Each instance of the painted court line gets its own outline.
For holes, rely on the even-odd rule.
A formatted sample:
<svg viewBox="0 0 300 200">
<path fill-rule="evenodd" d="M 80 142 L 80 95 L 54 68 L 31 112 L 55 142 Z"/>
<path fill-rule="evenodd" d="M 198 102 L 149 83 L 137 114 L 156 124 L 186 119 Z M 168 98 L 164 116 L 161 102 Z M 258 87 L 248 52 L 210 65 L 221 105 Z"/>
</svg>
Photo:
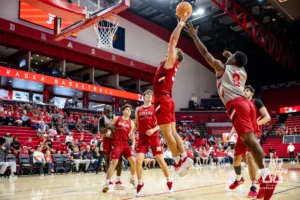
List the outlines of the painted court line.
<svg viewBox="0 0 300 200">
<path fill-rule="evenodd" d="M 166 194 L 172 194 L 178 192 L 187 191 L 201 188 L 205 188 L 215 186 L 226 184 L 227 183 L 220 183 L 218 184 L 210 185 L 202 186 L 191 188 L 184 189 L 180 190 L 176 190 L 172 193 L 166 192 L 161 193 L 157 193 L 153 194 L 145 195 L 138 197 L 129 198 L 121 199 L 122 200 L 129 200 L 138 198 L 142 198 L 152 196 L 154 196 Z"/>
</svg>

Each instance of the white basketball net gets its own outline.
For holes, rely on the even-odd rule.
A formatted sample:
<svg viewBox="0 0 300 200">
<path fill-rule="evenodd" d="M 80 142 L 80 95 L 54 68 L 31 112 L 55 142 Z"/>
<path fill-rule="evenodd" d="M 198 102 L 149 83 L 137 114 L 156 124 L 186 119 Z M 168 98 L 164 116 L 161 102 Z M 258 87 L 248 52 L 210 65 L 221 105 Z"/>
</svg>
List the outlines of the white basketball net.
<svg viewBox="0 0 300 200">
<path fill-rule="evenodd" d="M 108 19 L 106 19 L 104 20 L 99 22 L 98 25 L 95 25 L 94 28 L 97 34 L 98 38 L 98 48 L 107 49 L 112 49 L 113 47 L 113 42 L 114 36 L 119 26 L 119 20 L 116 18 L 112 17 Z"/>
</svg>

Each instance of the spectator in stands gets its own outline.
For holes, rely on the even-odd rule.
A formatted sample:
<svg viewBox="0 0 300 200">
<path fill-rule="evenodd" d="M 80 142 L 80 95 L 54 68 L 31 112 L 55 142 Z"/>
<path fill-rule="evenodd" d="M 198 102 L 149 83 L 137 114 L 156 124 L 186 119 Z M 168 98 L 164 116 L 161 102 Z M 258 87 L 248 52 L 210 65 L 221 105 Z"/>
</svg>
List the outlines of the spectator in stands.
<svg viewBox="0 0 300 200">
<path fill-rule="evenodd" d="M 151 163 L 152 165 L 152 167 L 155 168 L 156 162 L 156 160 L 152 153 L 151 149 L 149 149 L 149 150 L 146 154 L 145 156 L 148 160 L 148 167 L 150 170 L 151 167 Z"/>
<path fill-rule="evenodd" d="M 22 119 L 23 123 L 22 125 L 28 127 L 30 127 L 30 118 L 28 117 L 26 112 L 24 112 L 24 113 L 21 119 Z"/>
<path fill-rule="evenodd" d="M 90 141 L 90 145 L 94 145 L 97 146 L 98 142 L 96 135 L 94 135 L 92 140 Z"/>
<path fill-rule="evenodd" d="M 73 138 L 73 134 L 71 131 L 70 134 L 66 136 L 66 137 L 65 141 L 67 146 L 69 146 L 72 141 L 75 140 Z"/>
<path fill-rule="evenodd" d="M 13 140 L 13 139 L 10 133 L 6 133 L 4 139 L 6 140 L 4 141 L 10 144 Z"/>
<path fill-rule="evenodd" d="M 53 128 L 54 129 L 50 129 L 48 132 L 48 135 L 51 139 L 52 141 L 59 140 L 60 137 L 57 135 L 57 132 L 55 128 Z"/>
<path fill-rule="evenodd" d="M 14 116 L 15 124 L 18 124 L 16 125 L 20 127 L 21 126 L 22 126 L 23 123 L 22 118 L 19 112 L 16 112 L 16 115 Z"/>
<path fill-rule="evenodd" d="M 289 135 L 293 135 L 293 131 L 292 128 L 289 128 Z"/>
<path fill-rule="evenodd" d="M 290 157 L 291 164 L 295 164 L 294 154 L 295 148 L 295 146 L 291 143 L 290 143 L 287 149 L 288 153 L 289 153 Z"/>
<path fill-rule="evenodd" d="M 29 152 L 31 153 L 29 154 L 33 154 L 34 152 L 33 143 L 32 142 L 32 138 L 28 138 L 28 139 L 25 143 L 23 147 Z"/>
<path fill-rule="evenodd" d="M 39 119 L 38 121 L 37 115 L 33 115 L 33 116 L 30 121 L 31 123 L 31 127 L 37 130 L 40 128 Z"/>
<path fill-rule="evenodd" d="M 11 172 L 11 177 L 14 177 L 14 173 L 16 172 L 16 163 L 14 162 L 6 162 L 6 157 L 8 153 L 7 148 L 6 150 L 5 146 L 1 146 L 0 149 L 0 175 L 3 175 L 5 172 L 8 166 L 9 168 L 10 166 Z"/>
<path fill-rule="evenodd" d="M 29 91 L 29 102 L 32 103 L 33 103 L 33 98 L 34 94 L 33 91 Z"/>
<path fill-rule="evenodd" d="M 18 137 L 14 137 L 13 142 L 11 144 L 11 150 L 14 155 L 15 153 L 15 155 L 17 158 L 21 149 L 21 145 L 19 141 L 18 142 Z"/>
<path fill-rule="evenodd" d="M 45 164 L 45 160 L 44 155 L 41 151 L 42 150 L 41 146 L 38 146 L 36 151 L 34 152 L 33 157 L 33 164 L 37 167 L 39 168 L 39 175 L 41 176 L 45 175 L 43 173 L 43 169 Z"/>
<path fill-rule="evenodd" d="M 204 149 L 201 153 L 201 157 L 203 161 L 203 165 L 209 164 L 208 163 L 208 152 Z"/>
<path fill-rule="evenodd" d="M 23 149 L 22 147 L 19 153 L 19 155 L 29 155 L 29 153 L 25 146 L 23 146 Z"/>
<path fill-rule="evenodd" d="M 271 160 L 273 158 L 274 150 L 271 145 L 269 149 L 269 154 Z"/>
<path fill-rule="evenodd" d="M 74 151 L 75 148 L 78 148 L 79 150 L 79 146 L 75 144 L 75 141 L 73 141 L 68 145 L 68 149 L 72 151 Z"/>
<path fill-rule="evenodd" d="M 48 150 L 53 151 L 53 143 L 50 137 L 48 136 L 45 142 L 45 145 Z"/>
<path fill-rule="evenodd" d="M 47 136 L 46 132 L 46 128 L 45 125 L 42 124 L 38 129 L 38 131 L 37 136 L 40 137 Z"/>
<path fill-rule="evenodd" d="M 0 111 L 0 125 L 4 125 L 5 124 L 5 120 L 6 116 L 5 117 L 4 111 L 2 105 L 0 105 L 1 106 L 0 109 L 3 109 L 1 110 Z"/>
<path fill-rule="evenodd" d="M 94 157 L 93 159 L 93 153 L 90 146 L 88 145 L 87 144 L 86 149 L 83 153 L 83 159 L 85 160 L 89 160 L 90 162 L 90 167 L 93 166 L 95 170 L 95 166 L 97 166 L 97 161 Z"/>
<path fill-rule="evenodd" d="M 51 153 L 49 150 L 47 150 L 45 156 L 44 154 L 45 162 L 45 166 L 47 166 L 47 175 L 51 175 L 51 171 L 53 166 L 53 161 Z"/>
<path fill-rule="evenodd" d="M 166 148 L 166 150 L 164 152 L 164 158 L 168 166 L 174 166 L 174 159 L 172 155 L 172 154 L 168 148 Z"/>
<path fill-rule="evenodd" d="M 84 128 L 83 130 L 83 124 L 81 119 L 78 119 L 78 121 L 76 125 L 75 126 L 76 130 L 80 131 L 78 132 L 83 132 Z"/>
<path fill-rule="evenodd" d="M 195 159 L 194 164 L 195 162 L 195 167 L 201 166 L 200 155 L 199 149 L 195 148 L 194 153 L 194 157 Z"/>
<path fill-rule="evenodd" d="M 78 106 L 78 97 L 76 91 L 72 97 L 72 100 L 74 104 L 74 107 L 77 108 Z"/>
<path fill-rule="evenodd" d="M 218 153 L 214 150 L 216 149 L 212 149 L 211 154 L 210 152 L 211 162 L 210 162 L 212 166 L 212 164 L 215 165 L 218 163 Z"/>
<path fill-rule="evenodd" d="M 294 130 L 294 135 L 297 135 L 297 127 L 295 125 Z"/>
<path fill-rule="evenodd" d="M 86 173 L 89 167 L 90 161 L 88 160 L 83 160 L 82 157 L 81 153 L 79 151 L 78 147 L 75 147 L 73 152 L 71 154 L 71 158 L 74 162 L 77 174 L 79 171 L 79 165 L 81 164 L 85 164 L 85 171 Z"/>
<path fill-rule="evenodd" d="M 57 151 L 62 152 L 60 153 L 66 154 L 68 150 L 68 146 L 66 145 L 65 141 L 62 141 L 60 145 L 58 147 Z"/>
<path fill-rule="evenodd" d="M 101 164 L 104 157 L 103 150 L 101 154 L 101 152 L 99 148 L 100 147 L 96 147 L 92 152 L 93 158 L 97 160 L 96 164 L 95 162 L 95 166 L 94 168 L 96 172 L 96 174 L 98 174 L 100 170 Z M 102 145 L 102 142 L 101 143 Z"/>
<path fill-rule="evenodd" d="M 184 139 L 184 140 L 183 144 L 185 149 L 191 149 L 191 145 L 189 141 L 186 140 L 188 139 Z"/>
</svg>

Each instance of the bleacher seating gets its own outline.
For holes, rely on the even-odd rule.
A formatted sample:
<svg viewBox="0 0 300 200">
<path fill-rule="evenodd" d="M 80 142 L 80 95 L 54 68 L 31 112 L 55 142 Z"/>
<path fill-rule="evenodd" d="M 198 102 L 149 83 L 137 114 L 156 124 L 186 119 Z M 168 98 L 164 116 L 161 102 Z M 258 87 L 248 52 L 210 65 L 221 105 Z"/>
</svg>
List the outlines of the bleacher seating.
<svg viewBox="0 0 300 200">
<path fill-rule="evenodd" d="M 266 137 L 264 144 L 262 145 L 263 149 L 267 156 L 269 156 L 269 148 L 272 147 L 276 153 L 279 158 L 288 158 L 289 156 L 288 151 L 287 153 L 287 148 L 289 144 L 283 144 L 283 138 L 281 137 L 268 137 L 267 139 Z M 296 146 L 295 147 L 296 151 L 297 152 L 295 153 L 300 152 L 300 143 L 296 143 L 292 145 Z"/>
<path fill-rule="evenodd" d="M 300 116 L 289 116 L 287 120 L 285 121 L 285 125 L 289 127 L 290 128 L 294 129 L 295 126 L 299 131 L 300 129 Z"/>
<path fill-rule="evenodd" d="M 19 141 L 23 146 L 30 136 L 32 138 L 32 142 L 35 148 L 36 147 L 37 147 L 39 143 L 39 137 L 37 137 L 37 130 L 34 129 L 30 127 L 24 127 L 6 126 L 0 126 L 0 136 L 4 136 L 7 133 L 11 133 L 12 137 L 16 136 L 19 137 Z M 89 143 L 92 139 L 94 137 L 90 134 L 85 133 L 84 136 L 84 141 Z M 74 140 L 78 139 L 79 141 L 80 137 L 80 133 L 79 132 L 75 130 L 71 130 L 72 133 L 73 131 L 73 136 Z M 59 142 L 55 141 L 53 143 L 53 149 L 57 149 Z M 65 141 L 66 134 L 60 137 L 61 142 L 62 141 Z"/>
</svg>

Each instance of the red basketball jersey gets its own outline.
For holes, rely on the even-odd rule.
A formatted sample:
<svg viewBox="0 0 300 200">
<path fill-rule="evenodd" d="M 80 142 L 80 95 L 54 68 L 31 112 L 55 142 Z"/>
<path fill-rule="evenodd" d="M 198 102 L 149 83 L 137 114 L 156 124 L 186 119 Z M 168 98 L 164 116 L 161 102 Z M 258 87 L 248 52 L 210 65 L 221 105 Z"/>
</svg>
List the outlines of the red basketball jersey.
<svg viewBox="0 0 300 200">
<path fill-rule="evenodd" d="M 138 112 L 138 125 L 139 123 L 138 131 L 139 135 L 145 135 L 147 130 L 154 128 L 157 124 L 157 122 L 154 109 L 154 105 L 149 106 L 151 107 L 142 107 L 144 106 L 139 107 Z M 158 132 L 156 132 L 152 135 L 154 135 L 158 134 Z"/>
<path fill-rule="evenodd" d="M 179 65 L 179 61 L 175 61 L 173 68 L 169 69 L 166 69 L 164 68 L 165 62 L 161 62 L 160 66 L 157 70 L 154 80 L 153 85 L 155 99 L 161 95 L 170 95 L 175 79 L 176 73 L 178 69 Z"/>
<path fill-rule="evenodd" d="M 115 125 L 117 129 L 113 136 L 113 143 L 119 143 L 117 144 L 123 143 L 127 144 L 129 138 L 129 134 L 132 128 L 131 125 L 131 119 L 127 119 L 127 120 L 122 119 L 122 117 L 118 117 L 117 121 Z"/>
<path fill-rule="evenodd" d="M 260 108 L 257 107 L 255 102 L 256 100 L 257 99 L 252 99 L 251 102 L 254 106 L 256 111 L 256 119 L 257 119 L 261 118 L 261 115 L 259 111 Z M 256 127 L 258 127 L 258 130 L 255 131 L 256 134 L 259 138 L 261 135 L 262 125 Z"/>
</svg>

